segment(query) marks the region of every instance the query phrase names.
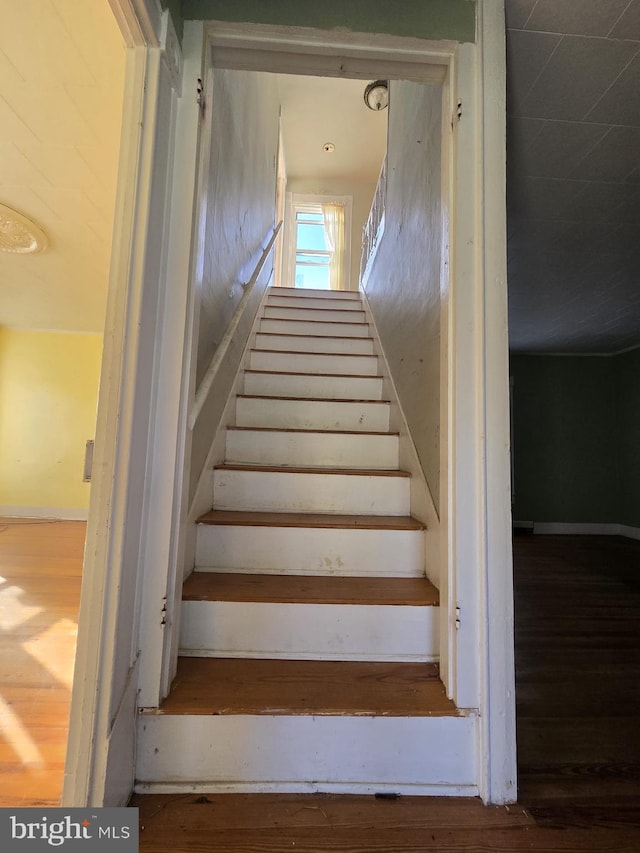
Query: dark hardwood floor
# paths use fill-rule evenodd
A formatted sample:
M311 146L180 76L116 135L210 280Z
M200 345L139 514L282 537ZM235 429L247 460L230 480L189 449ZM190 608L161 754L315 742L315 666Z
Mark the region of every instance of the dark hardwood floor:
M396 800L380 800L373 797L244 795L137 796L132 803L141 809L141 853L262 853L340 851L344 853L413 853L432 850L441 853L640 853L640 542L613 537L515 537L515 575L519 785L520 802L515 806L486 808L477 800L402 797Z
M519 798L540 825L555 826L640 827L640 542L617 537L532 536L515 538L515 577Z

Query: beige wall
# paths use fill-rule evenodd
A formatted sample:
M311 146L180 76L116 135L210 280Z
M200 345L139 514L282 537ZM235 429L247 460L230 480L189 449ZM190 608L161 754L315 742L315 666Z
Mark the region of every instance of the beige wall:
M439 87L422 84L392 81L390 93L387 196L385 231L367 285L367 293L403 411L437 509L439 503L439 440L441 219L440 180L441 92Z
M94 438L103 336L95 334L71 334L0 328L0 512L24 515L45 515L82 518L86 516L90 486L82 480L86 440Z

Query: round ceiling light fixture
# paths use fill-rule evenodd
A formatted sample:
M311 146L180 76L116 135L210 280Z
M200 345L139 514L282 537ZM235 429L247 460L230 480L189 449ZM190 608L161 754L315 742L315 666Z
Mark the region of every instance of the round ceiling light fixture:
M324 152L327 153L333 153L335 150L335 145L331 142L326 142L322 147Z
M48 240L44 231L27 217L6 205L0 204L0 251L21 254L31 254L44 251L48 245Z
M380 111L386 108L389 102L389 96L388 81L384 80L376 80L367 85L364 92L364 101L367 107L374 111Z

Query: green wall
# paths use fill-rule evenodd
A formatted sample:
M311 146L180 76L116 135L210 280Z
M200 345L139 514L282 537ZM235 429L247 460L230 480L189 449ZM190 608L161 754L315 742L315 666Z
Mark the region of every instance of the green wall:
M619 466L620 523L640 527L640 348L631 352L615 357L617 368L616 376L617 410L617 435Z
M610 357L584 356L511 356L511 372L513 383L514 519L521 521L595 523L619 523L640 527L640 350L623 355Z
M163 10L169 8L170 13L179 39L182 40L183 30L183 15L182 8L183 4L182 0L161 0L161 6Z
M327 29L342 28L350 31L379 33L428 39L447 39L467 42L475 40L475 0L354 0L246 0L182 0L182 12L184 19L233 21Z

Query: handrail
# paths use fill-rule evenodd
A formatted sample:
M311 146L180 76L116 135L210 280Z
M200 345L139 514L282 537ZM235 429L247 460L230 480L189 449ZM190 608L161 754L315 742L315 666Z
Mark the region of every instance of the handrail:
M255 285L274 244L283 223L281 219L274 228L270 238L264 249L251 277L244 287L244 293L236 308L227 328L220 342L213 355L201 382L196 391L188 422L189 430L193 430L200 414L215 378L217 372L239 323L249 297Z
M362 251L360 263L360 287L364 288L384 229L385 219L387 172L387 157L385 156L382 164L367 221L363 229L362 244Z

